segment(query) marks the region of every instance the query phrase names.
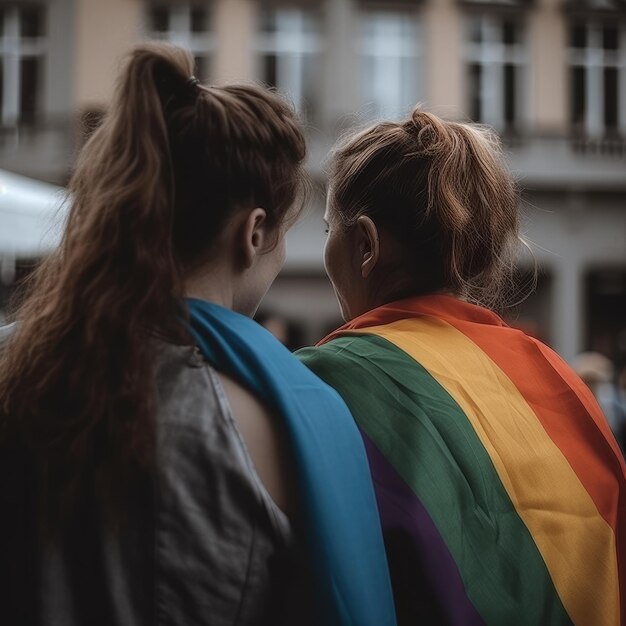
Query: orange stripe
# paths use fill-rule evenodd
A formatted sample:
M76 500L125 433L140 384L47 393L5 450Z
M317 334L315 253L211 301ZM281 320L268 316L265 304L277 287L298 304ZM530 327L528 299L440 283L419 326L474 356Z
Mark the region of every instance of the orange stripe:
M469 338L493 360L512 381L529 403L548 434L562 452L589 493L599 512L613 529L616 537L621 623L626 624L626 468L623 457L598 404L588 388L560 357L543 344L508 326L491 326L461 319L458 310L471 306L451 298L446 300L447 310L442 316L441 306L420 307L421 311L445 320Z

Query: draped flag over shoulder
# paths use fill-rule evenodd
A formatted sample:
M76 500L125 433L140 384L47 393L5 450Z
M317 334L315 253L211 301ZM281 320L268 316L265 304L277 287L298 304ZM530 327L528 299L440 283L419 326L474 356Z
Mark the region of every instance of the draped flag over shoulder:
M321 617L320 626L396 626L393 599L376 502L365 451L359 432L345 404L336 392L315 376L267 331L249 318L214 304L196 299L187 299L191 332L202 354L216 369L233 377L273 408L284 424L296 466L296 484L300 498L301 525L305 552L310 559Z
M422 616L433 623L454 624L615 626L626 623L626 471L622 455L592 394L560 357L543 344L510 327L492 312L448 296L427 296L395 302L366 313L328 336L318 347L299 351L301 360L342 395L363 433L372 472L391 570L399 622Z

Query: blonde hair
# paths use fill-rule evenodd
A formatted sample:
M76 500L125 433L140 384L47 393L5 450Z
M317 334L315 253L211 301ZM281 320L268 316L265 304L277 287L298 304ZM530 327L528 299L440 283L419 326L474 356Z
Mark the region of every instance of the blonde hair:
M378 227L387 229L405 249L407 262L415 265L407 269L416 275L417 290L421 293L450 290L470 300L493 308L502 303L503 292L512 279L515 244L519 241L518 190L504 162L499 140L494 132L478 125L446 121L417 107L408 119L400 122L382 122L350 136L337 147L331 156L329 178L330 202L345 228L350 228L362 214L371 217Z

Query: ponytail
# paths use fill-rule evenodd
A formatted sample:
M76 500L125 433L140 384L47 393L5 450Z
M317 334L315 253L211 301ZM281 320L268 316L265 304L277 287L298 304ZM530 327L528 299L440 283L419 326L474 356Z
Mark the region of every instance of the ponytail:
M191 60L184 51L159 51L147 46L135 50L128 60L109 111L80 154L68 189L71 207L67 225L60 247L35 271L26 300L17 313L18 329L0 366L0 395L7 425L5 432L36 449L45 492L65 494L55 511L41 511L44 516L60 522L81 487L81 478L89 474L75 469L95 467L98 484L94 486L115 511L120 490L138 470L148 468L152 460L154 430L152 420L154 398L150 373L152 357L146 332L153 330L181 336L177 326L174 295L179 291L180 275L172 251L173 181L168 136L164 114L168 87L184 81L191 75Z
M505 165L498 137L492 129L475 125L445 122L436 116L416 109L410 117L417 133L418 144L423 154L429 158L427 214L433 214L440 228L442 242L447 252L447 271L448 285L467 298L493 308L499 308L505 299L504 293L510 286L514 269L512 250L518 241L519 221L517 188Z
M145 44L133 50L121 74L111 105L102 123L80 152L69 186L70 214L60 247L42 263L29 282L26 297L14 316L20 323L0 361L0 444L17 443L35 452L44 492L55 496L42 505L47 526L56 527L72 509L82 489L94 490L114 519L120 511L128 487L153 467L155 440L154 336L178 343L190 343L177 303L183 294L183 272L206 253L229 211L237 210L243 198L226 196L221 190L242 189L246 200L265 194L269 214L279 218L296 197L305 143L292 111L275 95L258 88L205 89L192 81L193 59L185 50L162 44ZM236 118L243 113L256 123L247 128ZM263 128L263 143L251 137L255 126ZM217 194L219 206L209 206L210 193ZM222 187L206 190L212 180ZM230 144L222 141L229 131Z

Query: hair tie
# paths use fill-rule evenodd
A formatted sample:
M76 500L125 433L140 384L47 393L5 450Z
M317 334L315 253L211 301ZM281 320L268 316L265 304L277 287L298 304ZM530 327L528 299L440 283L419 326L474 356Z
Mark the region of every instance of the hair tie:
M191 76L180 88L177 95L184 98L195 98L198 93L198 86L200 82L195 76Z

